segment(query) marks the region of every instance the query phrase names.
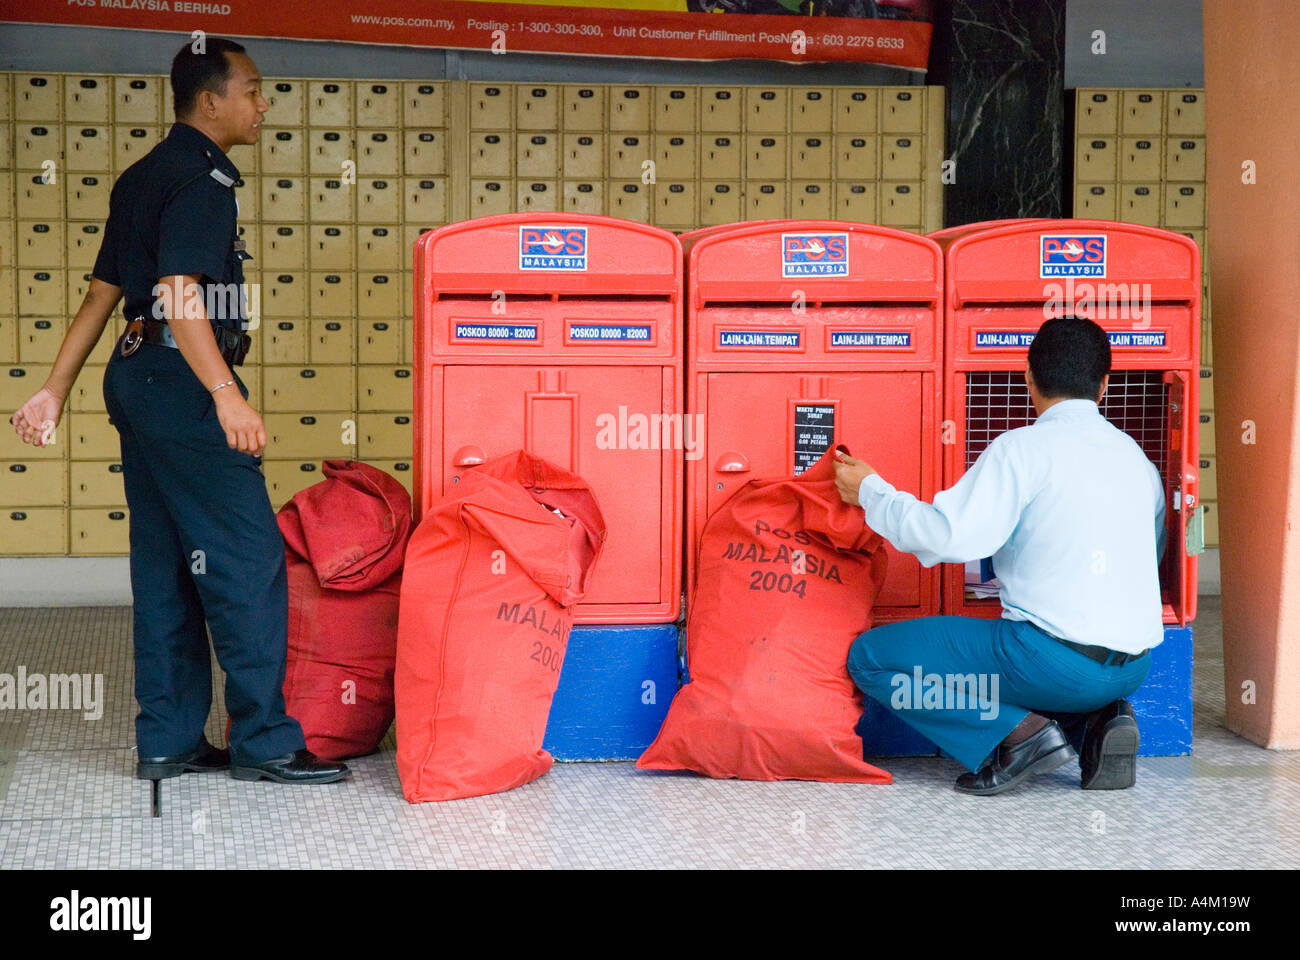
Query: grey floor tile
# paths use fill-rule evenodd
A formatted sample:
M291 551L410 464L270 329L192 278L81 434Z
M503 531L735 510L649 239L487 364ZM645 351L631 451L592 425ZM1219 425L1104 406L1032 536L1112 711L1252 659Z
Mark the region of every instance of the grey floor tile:
M892 786L715 781L689 774L636 771L631 763L559 764L545 777L509 793L445 803L407 805L400 792L392 730L377 754L353 761L353 778L342 784L304 787L234 781L224 774L187 775L162 784L163 817L150 817L148 785L135 780L129 609L0 610L0 670L22 663L30 670L103 673L108 691L103 718L92 723L65 711L0 716L0 868L438 868L619 867L649 869L786 868L1296 867L1300 860L1300 754L1265 751L1225 730L1219 598L1203 597L1196 625L1195 746L1192 757L1142 758L1135 789L1111 793L1080 792L1072 763L1001 798L967 798L951 791L960 765L932 757L883 761L896 780ZM226 724L218 669L208 738L222 744Z

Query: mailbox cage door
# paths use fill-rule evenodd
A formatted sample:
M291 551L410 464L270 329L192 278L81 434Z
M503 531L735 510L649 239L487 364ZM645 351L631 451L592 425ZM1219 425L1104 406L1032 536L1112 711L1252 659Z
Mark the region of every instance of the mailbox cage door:
M1183 447L1190 438L1188 404L1184 402L1186 372L1143 369L1114 369L1099 410L1110 422L1133 438L1159 471L1169 497L1166 503L1167 543L1159 574L1165 623L1184 623L1194 615L1194 576L1188 581L1189 571L1195 571L1195 559L1185 555L1183 524L1188 511L1174 509L1174 502L1184 489L1187 457ZM1023 369L956 372L950 383L956 403L952 411L960 444L944 485L951 486L976 460L998 434L1032 423L1037 418L1024 381ZM971 599L966 596L964 567L952 563L945 574L946 614L1000 616L1001 606L997 598Z

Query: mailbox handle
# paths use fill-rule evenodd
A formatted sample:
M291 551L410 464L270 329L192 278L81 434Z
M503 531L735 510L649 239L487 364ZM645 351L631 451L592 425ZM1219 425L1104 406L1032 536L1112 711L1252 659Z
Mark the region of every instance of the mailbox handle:
M750 466L748 459L742 453L729 451L722 454L715 465L715 471L722 473L742 473L749 472Z
M453 465L457 467L466 467L480 465L487 460L481 447L474 445L467 445L458 449L453 456Z
M1199 465L1194 463L1184 463L1181 490L1181 494L1184 498L1181 506L1186 512L1199 505Z

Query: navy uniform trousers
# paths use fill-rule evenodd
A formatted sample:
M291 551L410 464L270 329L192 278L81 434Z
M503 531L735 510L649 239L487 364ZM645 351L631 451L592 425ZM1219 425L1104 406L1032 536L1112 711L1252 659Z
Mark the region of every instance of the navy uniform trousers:
M196 377L177 348L145 343L130 357L120 356L120 340L104 373L104 395L110 419L120 434L123 474L130 519L130 571L134 602L133 630L138 756L171 756L191 752L200 741L211 706L211 664L205 619L220 666L226 674L225 700L232 723L229 746L233 763L256 763L306 747L300 723L286 715L282 688L286 670L288 602L284 545L256 457L229 448L217 417L214 399ZM240 380L237 386L247 399L248 390Z
M1149 652L1122 665L1104 665L1062 644L1030 622L954 616L933 616L880 625L860 634L851 646L846 668L860 689L973 772L1030 711L1058 721L1077 752L1081 748L1086 714L1133 693L1142 684L1152 664ZM973 688L986 695L983 702L971 695Z

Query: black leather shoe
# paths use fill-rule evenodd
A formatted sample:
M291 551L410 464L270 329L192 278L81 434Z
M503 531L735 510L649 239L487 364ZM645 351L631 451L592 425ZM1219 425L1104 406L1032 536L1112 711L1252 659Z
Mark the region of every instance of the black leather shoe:
M233 778L246 781L256 781L263 778L282 783L328 783L342 780L350 776L350 770L346 764L322 760L305 748L293 753L253 764L232 765L231 774Z
M1120 699L1089 715L1080 760L1082 789L1104 790L1125 789L1134 786L1136 778L1136 760L1140 739L1138 727L1131 705L1125 700Z
M1010 745L999 745L977 771L961 775L953 787L959 792L983 796L999 794L1011 789L1027 778L1048 772L1078 756L1056 721L1050 721L1037 733L1018 744Z
M187 754L164 757L139 757L137 765L137 778L157 780L179 776L186 772L213 772L227 769L230 765L228 750L215 748L203 736L197 749Z

